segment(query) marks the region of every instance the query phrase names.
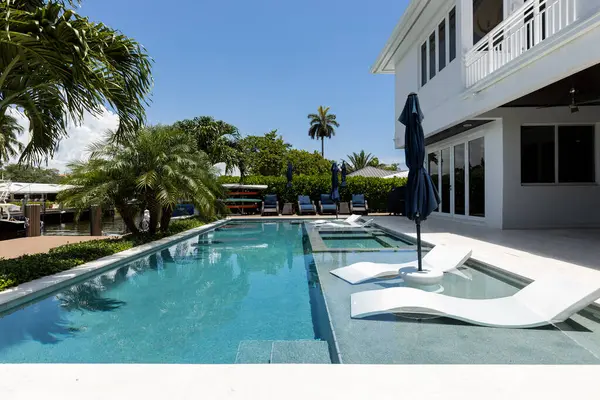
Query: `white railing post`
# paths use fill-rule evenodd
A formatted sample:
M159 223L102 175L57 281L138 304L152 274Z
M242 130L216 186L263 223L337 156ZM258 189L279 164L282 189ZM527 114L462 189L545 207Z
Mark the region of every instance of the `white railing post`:
M489 35L488 42L489 61L488 62L488 73L491 73L494 71L493 61L494 61L493 41L493 35Z
M541 40L541 21L539 17L540 13L539 14L540 5L539 0L534 0L533 9L533 16L532 23L533 29L532 46L537 45Z

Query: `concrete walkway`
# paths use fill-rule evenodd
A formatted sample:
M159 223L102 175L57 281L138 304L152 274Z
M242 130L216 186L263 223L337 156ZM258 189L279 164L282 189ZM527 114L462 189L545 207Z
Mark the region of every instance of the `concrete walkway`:
M500 230L433 217L422 223L422 239L433 245L441 244L467 246L473 250L473 259L499 268L534 281L549 274L574 274L582 279L597 279L600 283L600 229L521 230ZM376 217L374 222L385 228L416 238L416 230L414 222L402 217Z
M111 238L108 236L97 237L91 236L41 236L37 237L29 237L0 241L0 258L8 258L6 259L16 258L26 254L35 254L48 252L52 248L71 243L76 243L94 240Z

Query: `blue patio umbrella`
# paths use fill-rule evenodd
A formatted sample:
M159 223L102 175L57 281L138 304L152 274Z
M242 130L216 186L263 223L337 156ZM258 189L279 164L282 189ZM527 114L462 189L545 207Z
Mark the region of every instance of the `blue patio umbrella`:
M425 160L425 142L423 130L421 123L424 117L420 107L418 97L415 93L411 93L408 98L399 120L406 127L405 132L405 152L406 164L409 169L408 179L406 187L406 197L405 201L406 211L406 216L410 219L415 221L417 233L418 271L422 271L421 242L421 236L420 225L438 206L440 202L439 195L431 179L424 166Z
M288 161L286 174L287 180L287 186L288 188L292 186L293 172L293 168L292 163Z
M346 187L347 185L346 181L347 173L347 167L345 163L345 161L342 162L341 173L341 179L342 179L340 187Z
M332 165L331 169L332 175L332 185L330 197L336 204L336 219L338 214L337 211L337 201L338 203L340 199L339 190L339 181L338 177L339 169L336 162L335 161Z

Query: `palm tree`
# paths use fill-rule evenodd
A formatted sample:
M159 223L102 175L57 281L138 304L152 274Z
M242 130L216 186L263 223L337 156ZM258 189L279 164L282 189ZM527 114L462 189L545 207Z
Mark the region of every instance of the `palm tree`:
M346 163L348 167L349 171L356 171L364 168L372 164L376 159L371 153L367 153L363 150L360 151L362 152L358 153L353 152L352 154L347 156L348 160Z
M71 164L72 172L65 182L76 186L62 193L59 199L67 205L83 208L98 202L113 204L131 231L136 232L135 217L142 207L147 208L150 212L150 233L155 234L159 221L162 232L167 231L173 210L181 199L192 201L205 217L211 217L220 211L218 199L222 190L217 181L211 162L205 153L198 151L194 141L187 135L174 127L164 126L140 128L133 136L123 142L115 142L113 133L102 142L92 145L90 158L87 162Z
M321 156L324 157L324 138L330 138L335 135L335 128L339 127L339 124L336 120L336 115L328 113L330 108L328 107L319 106L317 113L308 115L308 119L310 119L310 127L308 133L312 139L320 139L322 147Z
M11 158L15 157L23 150L23 146L17 138L17 134L22 134L23 128L13 116L0 114L0 166L4 163L8 162Z
M43 0L12 0L4 3L0 8L0 116L5 116L10 106L19 107L29 120L31 139L21 156L21 160L36 162L52 155L61 139L66 137L68 122L80 123L86 111L97 116L105 110L105 105L113 109L119 117L118 139L123 139L127 133L134 131L142 125L145 118L146 99L152 84L150 59L143 48L135 41L101 23L95 23L75 13L78 0L47 1Z

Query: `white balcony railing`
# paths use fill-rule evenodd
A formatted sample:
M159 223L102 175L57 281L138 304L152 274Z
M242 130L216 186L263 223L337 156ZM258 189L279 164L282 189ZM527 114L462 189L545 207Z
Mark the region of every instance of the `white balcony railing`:
M516 10L474 46L465 56L466 76L466 86L470 87L542 42L571 24L577 20L577 0L529 0L523 6Z

